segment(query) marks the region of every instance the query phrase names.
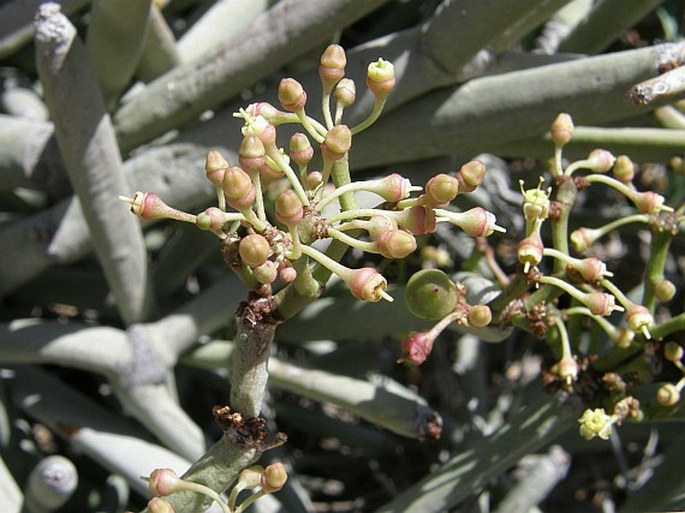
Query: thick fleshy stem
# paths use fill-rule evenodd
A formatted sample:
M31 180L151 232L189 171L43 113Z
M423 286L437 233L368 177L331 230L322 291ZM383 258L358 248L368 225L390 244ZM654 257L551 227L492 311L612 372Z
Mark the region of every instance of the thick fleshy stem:
M652 232L652 238L650 246L650 255L646 271L643 290L643 298L642 303L653 315L656 305L657 299L654 292L654 286L664 281L664 271L669 252L673 234L667 230L656 230Z
M575 201L577 194L577 188L574 182L569 179L565 179L559 185L555 199L555 204L560 207L557 215L551 219L552 233L552 244L554 248L563 253L569 254L568 235L568 224L571 210ZM561 271L562 267L557 260L554 267L554 273Z

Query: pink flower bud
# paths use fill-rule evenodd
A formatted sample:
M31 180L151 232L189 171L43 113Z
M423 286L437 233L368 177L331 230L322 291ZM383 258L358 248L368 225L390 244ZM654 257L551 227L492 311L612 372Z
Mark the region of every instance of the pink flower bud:
M148 502L147 507L147 511L150 513L174 513L174 510L170 503L158 497L154 497Z
M288 477L284 464L277 462L267 466L264 471L261 477L261 482L262 490L266 493L272 493L280 490L286 483Z
M556 146L562 147L572 140L574 129L574 124L570 115L565 113L560 113L552 123L550 132L552 140Z
M350 276L344 278L351 292L356 298L372 302L376 302L386 296L385 291L387 284L386 280L375 268L365 267L366 268L356 269L351 271Z
M621 308L617 307L615 303L615 297L612 295L604 292L594 291L595 292L586 293L583 301L593 315L606 316L617 310L621 310Z
M413 334L402 343L403 349L403 358L401 359L408 361L417 366L423 363L431 353L435 338L430 335L430 332L419 332Z
M632 304L628 309L626 313L626 321L631 330L637 333L641 333L648 339L652 338L648 330L653 326L654 322L653 317L647 308L641 305L636 304Z
M155 469L148 478L148 487L151 493L160 496L167 496L182 489L182 481L172 469L166 468L161 468L159 469Z
M492 320L492 313L489 307L483 304L472 306L469 310L467 316L468 325L476 329L483 328L489 325Z
M473 192L484 180L486 173L485 165L479 161L474 160L468 162L462 166L455 175L459 183L459 192L464 193Z
M264 284L268 284L272 283L277 279L278 275L278 270L275 263L269 260L267 260L262 264L254 268L254 275L258 282Z
M288 284L293 282L297 277L297 272L294 268L290 267L284 267L279 270L279 278L284 284Z
M249 266L253 268L260 266L265 263L271 252L270 245L266 238L258 234L251 234L242 238L239 244L239 253L242 260Z
M608 276L613 276L607 269L606 264L597 258L593 257L589 257L581 260L576 260L569 267L580 275L583 280L589 283L594 283Z
M276 216L279 221L287 225L293 225L299 222L303 218L304 212L302 203L295 192L292 189L288 189L279 195L276 199L275 204Z
M380 233L376 240L379 252L383 256L390 259L402 259L416 250L417 245L415 237L411 234L403 230L396 229L385 231Z
M206 231L210 231L214 233L220 233L223 227L226 223L224 212L220 209L216 207L209 207L203 212L197 215L195 225L202 230Z
M436 217L434 211L418 204L402 211L394 217L400 227L408 231L416 236L424 235L430 233L434 233L436 228Z
M459 191L459 181L455 177L442 173L430 178L425 187L425 197L429 207L440 207L445 206L455 199Z
M135 193L133 198L129 198L122 196L118 198L130 204L130 211L135 215L143 219L171 219L189 222L195 222L195 216L176 209L166 204L154 193L142 192L139 191Z
M370 181L367 190L368 190L377 194L387 201L394 203L406 198L410 195L412 189L411 182L407 179L396 173L394 173L382 178Z
M337 82L343 78L347 61L345 51L340 45L333 44L328 46L321 56L319 71L319 75L325 90L329 92Z
M314 171L307 174L304 185L307 190L314 190L321 184L323 180L323 176L321 172L317 171Z
M457 213L448 220L460 228L469 235L473 237L487 237L497 230L496 220L495 216L491 212L487 211L481 207L476 207L461 213Z
M398 229L397 223L394 220L387 216L382 215L378 215L370 218L366 227L367 230L373 239L378 239L385 232Z
M563 382L569 385L573 382L577 380L579 367L577 361L573 358L564 358L555 364L552 370Z
M228 200L238 200L244 197L249 193L252 183L250 176L242 169L236 166L230 166L225 171L222 186L225 195Z
M530 268L537 266L543 258L544 246L539 234L539 232L535 231L529 236L520 241L518 245L517 256L518 260L524 267L524 273L528 272Z
M314 154L314 150L311 145L309 138L305 134L298 132L291 136L289 147L289 153L290 159L298 165L304 167L310 162Z
M340 105L344 107L348 107L353 104L356 98L356 87L354 81L350 80L352 79L343 78L337 85L333 93L333 96Z
M606 150L602 149L596 149L591 151L587 158L587 168L597 173L605 173L612 168L616 160L613 154Z
M631 183L634 178L635 174L635 167L633 163L630 158L625 155L619 155L616 159L612 172L614 177L621 182L625 184Z
M240 167L250 173L258 173L264 165L266 160L266 155L264 145L259 137L253 135L244 137L239 148L239 161Z
M290 78L285 78L280 81L278 89L278 98L283 108L288 111L294 112L304 108L307 100L307 95L302 86L297 80Z
M322 154L326 160L335 161L342 159L351 147L352 141L352 135L350 129L345 125L334 125L327 133L321 146Z
M654 215L658 214L662 210L671 210L670 207L664 207L665 198L657 193L650 191L639 193L635 192L631 198L639 211L645 214Z
M205 163L205 167L207 178L213 183L219 185L222 183L224 172L229 165L226 160L220 152L216 150L212 150L207 155Z
M367 74L366 83L368 88L377 99L385 98L394 87L396 83L396 79L393 64L382 59L368 65Z

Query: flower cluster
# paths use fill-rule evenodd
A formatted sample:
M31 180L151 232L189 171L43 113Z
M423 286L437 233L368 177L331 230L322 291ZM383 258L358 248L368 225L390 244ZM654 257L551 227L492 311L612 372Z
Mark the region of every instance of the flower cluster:
M345 77L346 55L341 46L331 44L322 55L319 70L323 90L322 121L309 117L307 93L297 80L287 77L280 82L278 90L279 108L267 103L255 103L235 114L243 123L238 162L230 163L216 150L209 152L205 164L207 178L214 184L218 204L196 215L179 211L165 204L155 194L138 192L131 198L121 198L131 204L131 211L144 219L173 219L191 223L216 235L222 242L222 253L229 265L261 297L271 297L275 288L292 284L301 295L315 296L321 292L321 286L311 286L311 268L317 265L338 276L356 298L368 301L393 300L386 290L387 280L374 267L350 268L339 263L342 254L324 250L315 242L325 239L389 259L403 259L417 249L416 237L435 232L437 222L451 223L474 237L484 237L500 229L493 214L480 207L461 212L449 207L457 195L474 191L484 179L485 167L478 161L469 162L455 172L436 174L421 188L397 173L375 179L351 181L348 158L354 136L368 127L378 118L395 83L394 66L381 58L368 66L366 84L375 99L373 110L360 124L350 127L343 123L343 112L355 101L356 87L353 81ZM279 146L278 127L287 124L299 124L304 131L291 135L286 148ZM355 195L358 190L378 195L378 204L373 208L359 208ZM321 155L320 168L313 165L317 146ZM272 191L279 191L275 198L271 198Z
M176 493L186 491L202 494L215 501L224 513L241 513L257 500L265 495L279 491L285 484L288 477L284 465L278 462L264 467L256 465L246 468L240 472L237 483L233 487L226 500L219 494L207 486L180 478L172 469L165 468L155 469L147 479L149 491L156 496L148 502L148 510L152 513L173 513L173 507L163 497ZM244 499L241 503L237 504L238 495L245 490L258 490Z

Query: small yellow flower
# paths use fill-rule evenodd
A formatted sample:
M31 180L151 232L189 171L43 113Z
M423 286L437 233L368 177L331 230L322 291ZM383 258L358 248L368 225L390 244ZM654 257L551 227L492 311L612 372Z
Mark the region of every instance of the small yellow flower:
M596 436L604 440L607 440L611 434L614 421L615 423L615 418L607 414L603 408L597 408L593 410L587 408L578 420L580 426L579 431L581 436L587 440L591 440Z

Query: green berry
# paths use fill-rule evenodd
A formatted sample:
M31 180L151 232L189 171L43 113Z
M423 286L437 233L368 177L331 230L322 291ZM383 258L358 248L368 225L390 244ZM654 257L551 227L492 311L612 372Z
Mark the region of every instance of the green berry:
M437 320L443 318L455 309L458 299L458 294L454 282L442 271L434 269L424 269L414 274L407 284L405 291L405 301L411 313L417 317L429 320Z

